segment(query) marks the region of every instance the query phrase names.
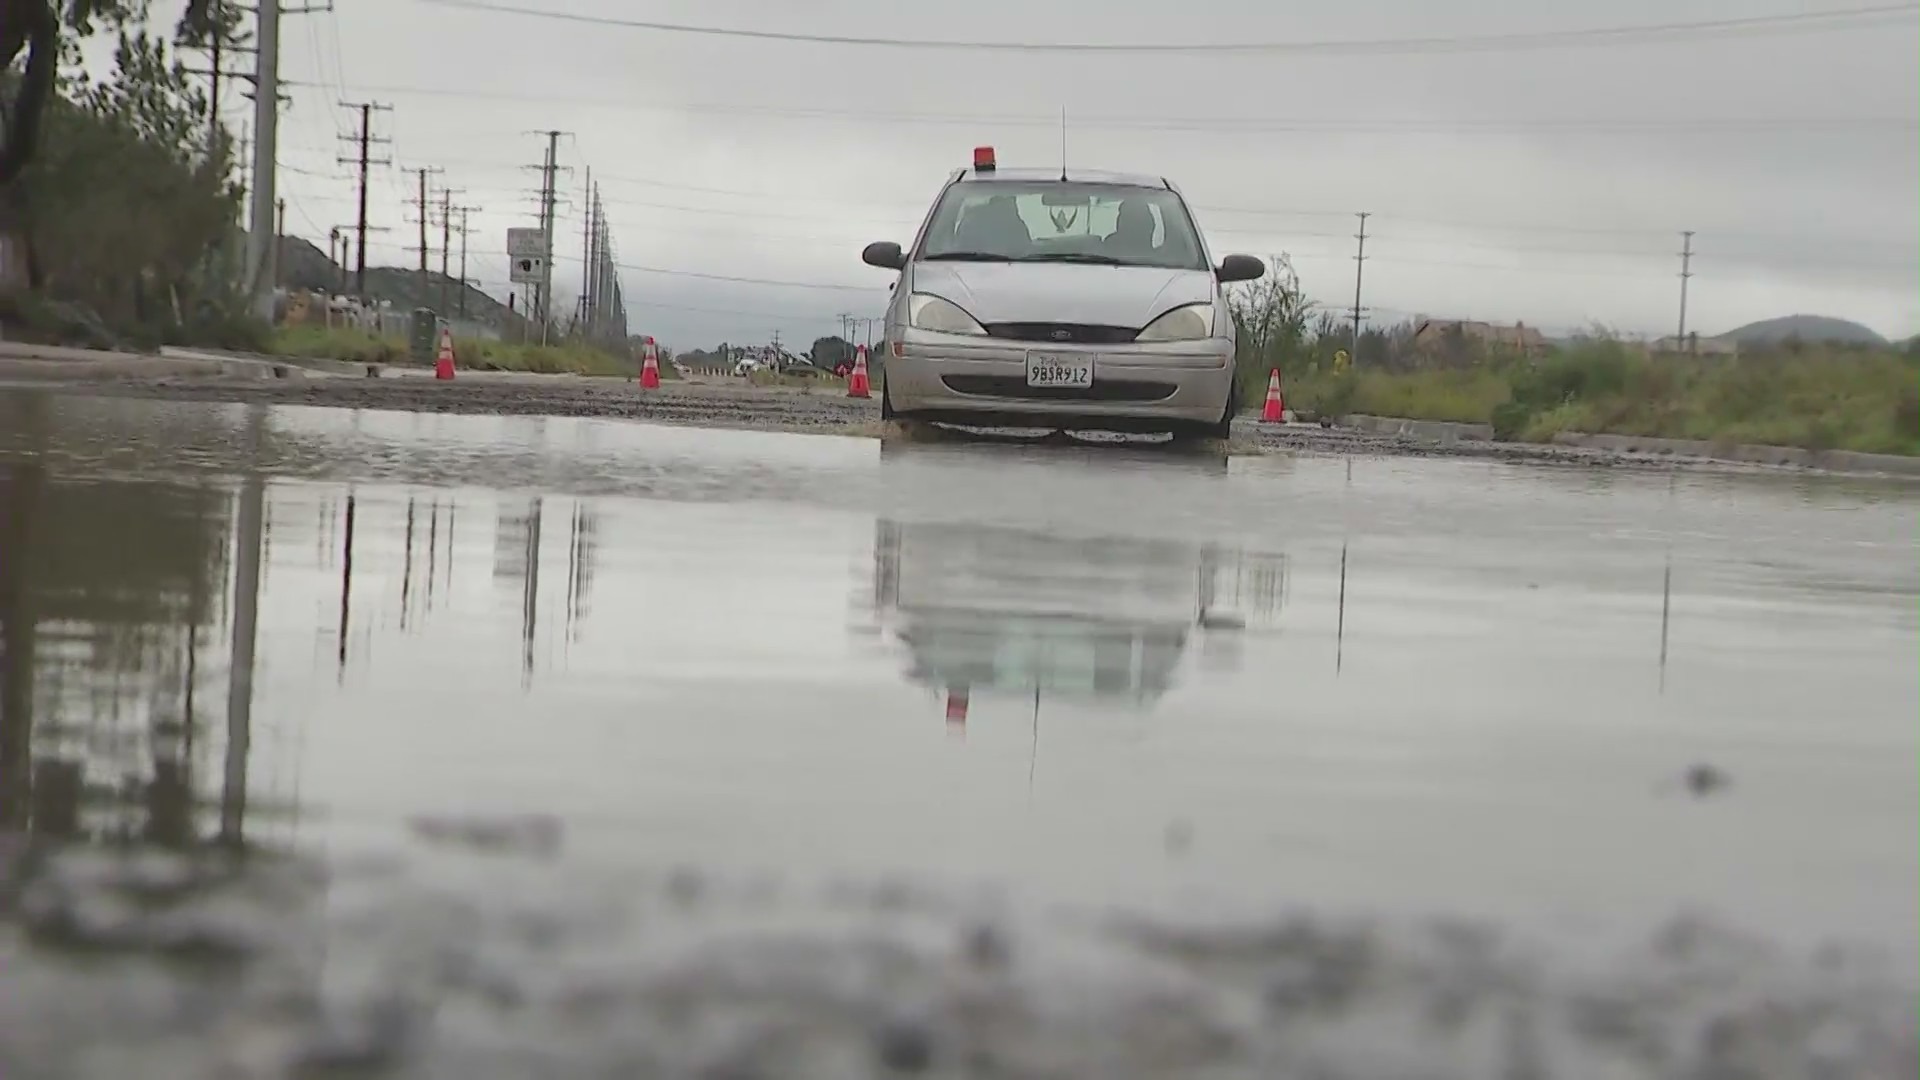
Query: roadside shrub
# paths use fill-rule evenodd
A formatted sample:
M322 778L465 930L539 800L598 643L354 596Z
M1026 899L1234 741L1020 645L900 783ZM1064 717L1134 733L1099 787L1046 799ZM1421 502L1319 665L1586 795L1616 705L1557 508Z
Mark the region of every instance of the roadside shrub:
M1525 437L1529 426L1535 420L1535 413L1531 407L1521 402L1509 400L1495 407L1491 412L1490 421L1495 439L1503 441L1515 441Z

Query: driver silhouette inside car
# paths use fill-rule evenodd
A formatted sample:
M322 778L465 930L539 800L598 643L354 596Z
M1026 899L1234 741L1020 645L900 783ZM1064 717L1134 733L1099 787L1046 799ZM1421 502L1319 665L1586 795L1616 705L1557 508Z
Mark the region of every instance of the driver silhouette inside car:
M1143 200L1127 200L1120 203L1115 230L1102 242L1108 254L1121 258L1145 258L1153 255L1155 223L1152 213Z
M994 195L985 202L967 208L956 231L956 246L959 250L980 252L1011 258L1025 256L1032 243L1032 237L1012 198L1006 195Z

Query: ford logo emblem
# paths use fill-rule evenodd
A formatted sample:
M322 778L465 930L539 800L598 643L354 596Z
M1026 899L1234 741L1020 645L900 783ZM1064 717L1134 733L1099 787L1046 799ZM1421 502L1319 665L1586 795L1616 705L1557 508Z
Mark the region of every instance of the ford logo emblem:
M1067 341L1071 339L1072 335L1070 331L1063 329L1056 329L1050 333L1051 339L1055 341Z

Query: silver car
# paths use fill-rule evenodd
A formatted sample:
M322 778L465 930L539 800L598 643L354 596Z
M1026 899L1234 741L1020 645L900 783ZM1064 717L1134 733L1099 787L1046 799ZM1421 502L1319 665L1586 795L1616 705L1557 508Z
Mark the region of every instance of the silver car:
M1163 178L1076 170L999 170L984 147L972 168L952 173L908 251L892 241L870 244L862 254L866 264L900 272L885 321L882 413L886 418L992 426L1044 427L1227 436L1237 405L1234 391L1236 332L1222 287L1264 276L1265 264L1249 255L1228 255L1216 266L1179 190Z

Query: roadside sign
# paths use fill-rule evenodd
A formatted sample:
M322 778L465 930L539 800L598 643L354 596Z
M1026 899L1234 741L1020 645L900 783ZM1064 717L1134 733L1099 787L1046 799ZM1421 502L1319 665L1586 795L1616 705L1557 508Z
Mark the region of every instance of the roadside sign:
M542 228L508 228L507 233L507 252L510 258L544 258L547 252L546 235Z
M517 284L538 284L543 282L545 262L541 256L514 258L510 260L510 282Z
M543 282L546 268L547 246L547 236L544 229L537 228L511 228L507 230L507 249L510 265L510 281L516 284L538 284Z

